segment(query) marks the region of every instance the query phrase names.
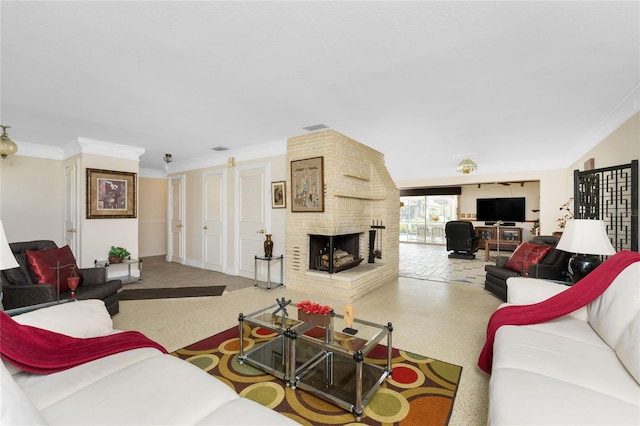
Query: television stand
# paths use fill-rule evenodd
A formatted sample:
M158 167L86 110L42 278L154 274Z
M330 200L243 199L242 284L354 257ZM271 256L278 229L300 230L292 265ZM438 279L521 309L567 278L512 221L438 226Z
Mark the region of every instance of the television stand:
M503 226L497 227L493 226L475 227L477 236L484 241L485 247L485 261L487 261L488 250L496 250L499 244L500 250L509 250L513 251L518 245L522 243L522 228L518 227ZM482 247L482 241L479 246Z

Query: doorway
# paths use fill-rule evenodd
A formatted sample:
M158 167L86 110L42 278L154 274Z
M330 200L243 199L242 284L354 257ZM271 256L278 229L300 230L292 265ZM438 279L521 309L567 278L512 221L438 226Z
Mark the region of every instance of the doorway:
M420 195L418 196L401 196L400 223L400 231L399 236L400 242L406 242L443 245L446 243L444 230L447 222L453 220L457 220L458 212L458 195Z

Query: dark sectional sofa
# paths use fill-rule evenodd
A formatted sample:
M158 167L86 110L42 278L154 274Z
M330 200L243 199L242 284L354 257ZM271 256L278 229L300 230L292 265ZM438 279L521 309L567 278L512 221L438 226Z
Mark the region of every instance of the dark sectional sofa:
M5 309L19 308L58 300L57 288L55 283L38 284L34 282L28 267L26 257L26 250L41 250L57 248L56 242L48 240L35 240L37 241L9 243L9 245L20 267L1 271L2 277L2 304ZM112 316L119 312L119 305L118 290L122 288L122 280L107 280L107 268L84 268L79 270L83 278L83 282L75 292L76 298L80 300L91 299L99 299L103 301L108 311ZM71 291L60 292L59 299L67 299L71 297Z

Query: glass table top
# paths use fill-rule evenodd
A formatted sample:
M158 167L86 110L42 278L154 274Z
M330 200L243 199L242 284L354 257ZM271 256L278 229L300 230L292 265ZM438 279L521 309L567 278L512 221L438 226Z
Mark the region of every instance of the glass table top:
M350 327L356 331L356 335L352 335L343 331L347 327L344 321L344 316L334 312L333 317L328 327L315 326L297 319L297 305L292 303L286 306L287 314L283 328L282 310L276 312L280 306L276 304L244 316L245 319L271 330L283 332L288 328L298 331L298 337L311 342L322 343L325 347L337 349L345 353L354 353L362 350L365 354L370 350L388 333L387 326L373 323L368 321L355 319Z

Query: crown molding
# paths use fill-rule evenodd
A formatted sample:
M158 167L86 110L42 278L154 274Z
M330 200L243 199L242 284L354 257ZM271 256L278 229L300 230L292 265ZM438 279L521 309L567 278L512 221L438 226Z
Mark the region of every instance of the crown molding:
M225 151L215 154L194 159L177 161L172 162L169 166L169 173L171 174L218 166L226 166L230 157L234 158L236 162L260 159L273 156L286 155L287 149L287 139L279 140L255 146Z
M68 157L65 157L63 148L58 147L36 144L14 140L18 147L18 152L14 155L19 156L30 157L47 159L58 160L63 160Z
M84 154L92 154L101 155L123 159L139 161L140 156L144 154L145 150L144 148L125 145L85 138L79 137L78 142L81 148L81 152Z
M144 168L140 168L138 172L139 177L144 178L165 179L167 179L168 175L165 171L161 170Z

